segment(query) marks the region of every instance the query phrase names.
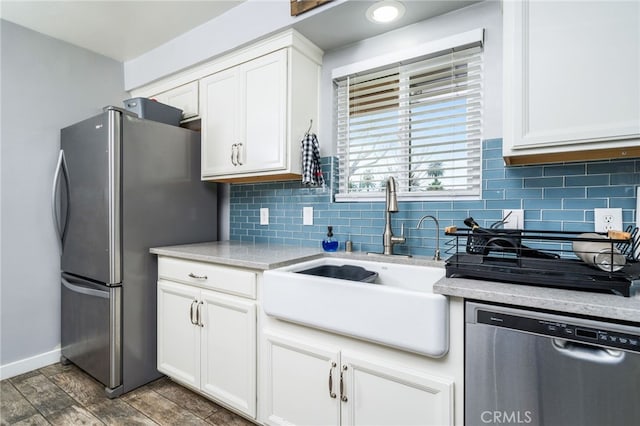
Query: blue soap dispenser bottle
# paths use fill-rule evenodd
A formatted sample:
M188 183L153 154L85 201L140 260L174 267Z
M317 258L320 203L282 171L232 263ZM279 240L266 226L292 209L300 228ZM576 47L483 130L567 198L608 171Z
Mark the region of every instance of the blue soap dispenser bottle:
M326 238L322 241L322 246L325 252L336 252L339 244L337 240L333 238L332 226L328 226Z

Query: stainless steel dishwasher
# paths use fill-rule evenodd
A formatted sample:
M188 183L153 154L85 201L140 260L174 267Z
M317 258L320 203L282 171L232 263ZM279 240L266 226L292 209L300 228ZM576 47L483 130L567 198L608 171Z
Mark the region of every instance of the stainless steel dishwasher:
M471 302L467 302L465 308L465 425L524 424L551 426L628 425L638 424L640 417L640 326L599 321L509 307Z

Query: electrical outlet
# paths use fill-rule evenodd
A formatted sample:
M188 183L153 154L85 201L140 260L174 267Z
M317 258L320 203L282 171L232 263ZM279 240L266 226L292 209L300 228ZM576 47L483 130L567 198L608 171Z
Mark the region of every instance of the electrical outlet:
M524 229L524 210L520 209L503 209L503 218L506 218L502 228L506 229Z
M313 225L313 207L303 207L303 225Z
M595 232L607 232L610 230L616 230L623 231L622 216L622 208L596 208L594 211L594 228Z
M268 225L269 223L269 209L267 208L260 208L260 225Z

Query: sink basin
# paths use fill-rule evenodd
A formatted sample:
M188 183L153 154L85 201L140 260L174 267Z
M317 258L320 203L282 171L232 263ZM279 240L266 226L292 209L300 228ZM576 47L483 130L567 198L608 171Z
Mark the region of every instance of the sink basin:
M443 268L329 257L300 263L277 269L265 271L263 291L265 312L272 317L374 342L385 345L433 357L442 357L448 350L448 298L431 292L433 284L446 275ZM344 265L360 267L378 274L373 282L364 282L300 273L309 269L330 270Z
M373 282L378 278L378 273L371 271L369 271L360 266L348 265L326 265L316 266L309 269L301 270L296 270L297 273L313 275L329 278L347 279L348 280L366 282Z

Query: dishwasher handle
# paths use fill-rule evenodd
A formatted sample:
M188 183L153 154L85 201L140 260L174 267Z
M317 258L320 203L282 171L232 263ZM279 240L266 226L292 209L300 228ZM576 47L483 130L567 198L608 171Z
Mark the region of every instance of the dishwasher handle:
M617 364L622 362L625 357L625 352L604 347L587 345L570 341L564 339L554 338L552 340L552 344L555 350L564 355L571 358L600 364Z

